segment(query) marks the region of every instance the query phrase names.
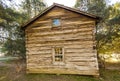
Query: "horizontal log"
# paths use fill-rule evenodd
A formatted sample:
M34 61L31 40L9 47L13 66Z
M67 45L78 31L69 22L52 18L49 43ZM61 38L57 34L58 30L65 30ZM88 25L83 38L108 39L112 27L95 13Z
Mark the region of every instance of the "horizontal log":
M74 15L68 16L71 14L69 13L67 14L59 14L59 18L64 19L71 18L82 17L79 15ZM50 20L57 17L55 16L57 15L50 15L52 16L45 15L43 16L37 20L40 21L44 21L47 20L45 21ZM34 24L35 24L35 23L34 22Z
M79 49L81 50L75 49L65 49L65 52L93 52L93 49L91 48L86 49L88 48L84 49Z
M33 24L42 24L51 23L51 20L45 20L41 21L37 21Z
M77 50L69 50L71 49L67 50L65 48L65 52L64 52L66 55L71 54L75 54L81 56L79 54L89 53L87 54L91 53L89 54L96 53L92 50L88 50L87 48L85 52L85 48L83 51L83 49ZM30 55L32 54L36 55L34 54L38 55L36 54L41 55L47 55L51 54L49 55L54 54L52 52L52 48L51 50L39 51L34 50L30 51L28 51L25 53ZM85 55L84 54L84 56L85 56Z
M86 52L66 52L65 55L65 57L69 57L67 58L72 57L77 57L75 56L82 57L97 57L97 54L96 53Z
M51 66L51 68L57 68L57 67L62 69L63 68L67 68L68 69L78 67L78 68L83 67L89 67L89 69L92 68L93 69L95 69L93 68L98 69L96 61L72 61L66 62L64 63L66 64L62 65L57 66L59 65L54 65L51 60L47 61L49 60L46 61L46 59L43 63L43 61L37 61L33 60L33 62L31 59L29 62L28 60L27 66L36 68L41 67L41 68L44 67L50 67L48 68L49 70Z
M73 38L75 37L71 38L67 37L68 38L64 38L60 39L62 38L56 39L38 39L36 40L34 39L27 41L28 44L33 43L38 43L36 42L43 43L47 42L45 43L49 42L62 41L69 41L80 40L84 40L82 41L87 40L92 40L92 36L83 36L76 38L77 37Z
M71 15L71 13L68 13L68 14L64 14L64 16L61 17L62 20L69 20L74 18L79 18L80 16L81 18L84 17L84 16L81 15L77 15L75 14L75 15ZM69 15L68 15L69 14Z
M40 42L38 41L38 42L31 42L31 43L28 43L28 42L26 44L29 47L32 47L33 46L33 43L35 45L35 44L39 44L40 46L53 46L54 47L54 46L64 46L64 45L68 45L64 43L64 44L60 44L60 43L53 43L53 42L63 42L64 40L59 40L59 41L43 41L43 42ZM72 40L65 40L67 42L68 41L68 42ZM82 40L83 41L89 40L89 39L86 39L86 40ZM77 40L73 40L73 41L77 41ZM87 45L87 44L84 44L84 45ZM54 44L52 45L52 44ZM53 46L53 45L55 45ZM91 39L90 39L91 40ZM31 45L32 45L32 46Z
M69 29L78 29L87 28L91 28L95 29L95 26L93 22L82 22L84 23L74 24L70 23L66 24L64 24L60 27L64 30Z
M42 37L30 37L25 40L31 41L29 40L37 40L35 39L40 40L45 40L43 41L48 40L52 40L56 39L54 40L67 39L74 38L79 39L92 38L93 38L91 34L84 34L86 35L77 34L75 35L73 34L69 35L65 35L57 36L56 34L56 36Z
M84 71L74 70L67 70L66 72L66 69L62 70L58 69L60 70L50 69L46 69L42 68L44 69L40 69L36 68L38 69L34 68L30 68L30 70L28 67L27 73L41 73L54 74L73 74L86 75L92 75L96 76L94 75L99 76L99 71L97 70L91 70L87 71L89 70Z
M62 22L71 21L69 20L74 21L72 22L77 21L85 21L89 19L87 18L86 20L85 18L81 19L80 20L79 16L75 16L69 17L71 16L67 17L63 17L65 16L61 14L61 18L62 16L61 20ZM39 20L34 23L35 24L39 23L39 24L52 23L52 20L48 19L50 20L46 19L48 20ZM71 19L72 17L72 20Z
M37 64L33 66L32 64L28 64L29 69L30 68L34 68L45 69L49 69L47 70L52 69L57 69L55 70L59 69L63 70L61 69L72 70L83 71L87 70L85 71L92 70L96 70L94 69L98 70L94 67L86 66L78 66L74 64L68 64L65 66L51 66L53 65L49 66L40 66Z
M61 24L62 28L63 28L67 26L75 26L80 25L80 29L81 27L81 25L87 26L88 24L88 26L92 25L93 28L95 22L93 21L81 21L82 20L78 18L76 18L80 21L77 21L73 20L76 19L75 17L74 19L71 20L73 21L67 20L69 21L65 20L62 20L62 26ZM48 20L44 21L37 21L36 24L38 25L30 27L33 29L44 29L45 28L46 30L46 27L51 28L51 25L52 21L51 20ZM63 23L63 21L64 21L64 22ZM67 23L66 24L66 22L67 22ZM77 24L77 22L78 22L78 23ZM81 22L81 23L80 24L80 22ZM46 26L46 24L47 24L47 25Z
M75 49L79 50L84 49L93 49L93 45L91 44L80 44L82 45L78 44L79 45L72 44L74 45L68 45L64 46L64 49Z
M74 59L70 60L72 59L66 59L70 62L96 62L96 59Z
M55 11L53 12L51 12L46 15L47 17L60 16L65 14L66 13ZM54 14L54 15L53 16L53 14Z
M65 49L78 49L76 50L85 49L89 49L89 48L93 49L93 45L92 44L90 45L91 44L86 45L82 44L83 45L78 44L78 45L73 44L72 46L72 44L68 45L67 44L63 46L61 46ZM54 46L53 47L54 44L51 46L46 45L46 47L41 47L41 44L37 45L35 45L31 47L29 47L29 44L26 50L29 51L36 51L47 50L51 50Z
M64 21L63 25L74 24L81 24L86 22L87 23L94 23L94 21L85 20L81 21L82 20L77 21L71 20L67 20L69 21Z
M61 27L60 30L63 29L61 30L70 29L74 29L78 28L76 29L85 28L89 28L90 27L95 28L94 23L96 22L82 22L84 23L74 24L70 24L72 23L66 24L68 25L63 24L59 27ZM39 26L32 26L28 29L26 29L26 33L32 32L32 30L35 30L37 32L41 32L50 31L51 30L51 26L50 25L46 26L42 26L38 25ZM49 20L49 22L50 22L50 21ZM31 30L31 31L30 32L30 30ZM52 31L53 31L53 30L52 29Z
M95 59L95 57L83 57L78 56L74 57L70 57L69 59L73 60L73 59L77 60L88 59L88 60L91 59ZM68 58L68 57L67 56L67 58Z
M83 48L79 49L63 49L66 51L64 53L68 54L66 53L70 54L68 53L72 54L70 53L75 54L73 53L77 54L81 54L85 52L85 53L92 53L90 52L95 53L92 48L88 48L84 49ZM31 54L36 54L34 53L39 54L47 54L52 53L52 49L46 50L40 50L38 49L34 50L30 50L30 49L25 53L29 54L33 53ZM87 51L85 51L85 50L86 50ZM36 52L37 52L38 53L36 53Z
M74 64L78 66L95 66L97 64L94 62L71 62L69 63Z
M51 41L47 42L49 41L39 42L28 43L28 41L26 42L27 48L30 48L31 46L31 48L35 46L36 47L45 47L43 46L47 47L45 46L50 47L59 46L63 46L63 47L67 45L67 46L70 45L68 46L72 45L76 45L76 44L85 46L86 45L93 45L94 41L93 43L92 39L88 39L84 40L78 40L70 41L72 40L67 40L63 41L65 40L61 41L60 40L56 41Z
M88 52L65 52L64 55L67 59L68 56L68 58L73 57L77 57L75 56L82 57L97 57L97 54L96 53ZM33 55L40 56L51 57L52 55L52 53L34 53L32 54L28 53L26 54L32 56Z
M47 42L43 42L45 43L41 42L35 43L37 42L33 43L32 43L28 45L32 45L35 46L33 45L39 46L43 45L41 44L46 45L42 47L46 47L48 44L48 47L50 43L50 45L55 44L56 46L56 44L70 45L86 45L84 44L89 45L93 45L94 43L94 41L90 40L85 40L87 41L82 40L78 40L72 41L68 40L70 41L61 41ZM63 45L61 45L61 46L62 46Z
M87 36L85 37L90 36L92 36L92 32L90 31L86 32L82 32L84 33L79 32L75 33L69 33L63 34L65 33L61 34L56 34L44 35L45 36L41 35L31 36L26 38L26 40L39 39L53 39L62 38L60 39L64 38L68 38L67 37L71 38L75 37L73 38L77 37L75 38L80 37L82 37Z
M80 16L72 17L69 16L68 18L68 16L63 18L62 17L63 22L66 22L67 20L67 22L71 21L75 22L73 21L95 21L91 19L81 15Z
M40 35L53 34L67 33L71 32L72 33L77 32L75 33L80 32L91 31L95 28L91 27L87 26L89 27L85 27L73 28L74 26L72 28L68 27L66 29L54 30L48 30L50 31L46 30L46 31L41 30L41 31L38 29L32 29L28 31L26 31L26 33L28 36L32 34L33 36L34 34L37 35L37 34Z

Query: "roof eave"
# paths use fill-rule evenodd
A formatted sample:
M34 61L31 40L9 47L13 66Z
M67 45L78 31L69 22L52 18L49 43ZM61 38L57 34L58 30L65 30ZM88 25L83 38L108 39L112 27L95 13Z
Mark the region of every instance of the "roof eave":
M41 13L34 17L30 20L22 25L21 28L24 29L33 22L37 19L44 14L49 11L56 6L59 7L72 11L77 13L82 14L89 17L99 20L101 20L101 18L92 14L90 14L86 12L81 11L76 9L71 8L60 4L54 3L54 4L42 11Z

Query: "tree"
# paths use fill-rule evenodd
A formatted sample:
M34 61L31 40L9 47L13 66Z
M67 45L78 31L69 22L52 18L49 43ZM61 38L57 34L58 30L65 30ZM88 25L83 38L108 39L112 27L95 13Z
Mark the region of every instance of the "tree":
M42 0L25 0L22 2L22 6L25 12L25 14L26 12L29 19L33 17L34 16L35 16L41 11L46 8L46 3Z
M120 45L119 41L120 37L120 21L119 23L120 19L120 15L119 17L120 13L120 9L119 6L120 8L120 3L116 3L113 5L108 7L110 15L109 16L109 20L108 18L107 24L106 31L107 29L105 36L104 35L104 39L105 40L101 41L102 45L100 49L99 50L100 53L104 53L107 52L108 53L109 51L110 54L115 53L117 54L120 53L119 49Z
M75 6L77 8L86 6L87 8L87 10L83 10L83 11L91 13L96 15L102 18L102 19L99 24L98 24L96 28L98 28L95 30L97 30L96 34L97 46L98 54L103 54L104 57L104 54L109 54L107 55L116 54L120 54L120 49L119 51L120 45L119 41L120 39L120 21L119 23L120 19L120 3L117 2L117 3L113 5L109 5L106 3L110 1L108 0L85 0L86 2L86 3L82 1L84 0L77 0L77 2ZM84 6L79 6L82 5L83 5L84 3ZM104 59L103 63L105 61ZM104 64L103 66L105 66Z
M120 24L119 20L120 22L120 2L118 2L113 5L109 7L109 12L110 14L109 18L109 22L108 22L110 25L115 24Z
M87 11L88 9L88 4L89 0L76 0L76 3L74 7L80 9L82 11Z
M82 10L82 7L85 8L83 7L86 6L87 10L84 11L86 12L97 15L98 16L102 18L101 22L100 22L96 28L97 32L96 33L97 47L99 49L100 48L102 44L99 42L102 40L104 40L104 38L106 31L105 32L107 20L109 19L108 6L107 8L106 0L77 0L75 7L77 8L81 7ZM84 5L83 4L85 5L83 6L80 5Z
M0 41L3 47L2 48L2 52L6 53L4 54L15 56L13 55L22 56L20 57L25 58L25 49L24 36L24 32L22 32L20 28L20 24L25 20L26 20L25 16L22 14L18 12L7 6L1 2L0 5L0 12L1 10L0 17L0 27L5 34L4 36L0 35L0 38L3 39L4 39L4 41Z
M40 11L44 9L46 5L42 0L25 0L22 2L20 7L19 7L19 11L17 11L15 7L10 7L12 6L5 4L8 2L6 1L10 1L10 2L15 5L15 3L11 0L0 0L0 27L1 30L0 33L2 32L6 35L2 36L2 34L0 34L0 39L4 39L4 41L0 41L0 44L2 44L2 53L3 51L6 55L17 56L24 58L25 58L25 38L24 31L21 30L21 25L29 19L35 15L37 15L39 12ZM21 9L24 9L22 12ZM18 9L18 6L16 6L17 7Z

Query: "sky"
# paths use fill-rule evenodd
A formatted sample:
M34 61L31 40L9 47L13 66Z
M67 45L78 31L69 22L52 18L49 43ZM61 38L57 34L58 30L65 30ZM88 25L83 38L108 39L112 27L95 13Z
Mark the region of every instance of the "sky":
M111 2L111 4L113 4L117 2L120 2L120 0L110 0Z

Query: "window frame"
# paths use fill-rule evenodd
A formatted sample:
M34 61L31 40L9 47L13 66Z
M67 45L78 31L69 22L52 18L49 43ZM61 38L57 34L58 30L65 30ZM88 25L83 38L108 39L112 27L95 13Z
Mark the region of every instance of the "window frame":
M53 64L56 65L64 65L65 64L64 59L64 48L59 46L55 47L53 47L52 50L53 55L52 53L53 60ZM62 48L62 61L55 61L55 56L56 56L55 52L55 48Z
M62 18L57 17L55 18L53 18L52 21L52 28L60 28L62 24L61 19ZM60 23L61 24L57 26L53 25L53 20L55 19L59 19Z

